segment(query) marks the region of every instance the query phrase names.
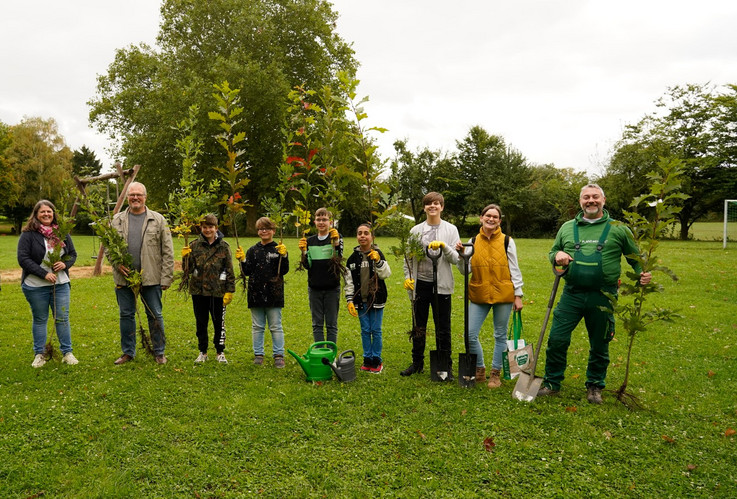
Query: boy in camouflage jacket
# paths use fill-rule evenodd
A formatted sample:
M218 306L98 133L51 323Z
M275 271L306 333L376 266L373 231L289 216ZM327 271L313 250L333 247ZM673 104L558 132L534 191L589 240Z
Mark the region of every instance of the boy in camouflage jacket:
M189 291L192 297L198 343L200 353L195 362L200 363L207 360L208 340L208 327L209 317L212 317L214 332L213 342L217 353L217 361L228 364L224 355L225 341L225 316L226 306L231 302L235 288L235 278L229 245L218 230L218 218L212 214L206 216L201 224L201 235L187 247L182 250L183 259L188 259L187 269L189 273Z

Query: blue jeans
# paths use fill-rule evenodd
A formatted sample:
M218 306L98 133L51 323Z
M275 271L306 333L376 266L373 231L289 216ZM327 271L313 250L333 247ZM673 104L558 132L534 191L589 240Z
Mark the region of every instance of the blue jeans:
M327 332L327 341L337 343L338 330L337 326L338 322L338 315L340 296L340 287L325 290L308 288L308 292L312 321L314 343L326 340L323 328L323 324Z
M281 308L277 307L269 307L265 308L259 307L250 308L252 319L252 334L254 355L260 356L264 356L264 340L266 324L267 320L272 339L272 351L274 356L284 356L284 335L281 320Z
M365 304L360 304L357 308L361 329L361 333L363 353L364 358L378 358L381 362L382 344L382 334L383 308L374 308L372 307L367 310Z
M513 305L512 303L487 304L477 304L469 301L469 353L477 355L477 367L485 367L484 363L483 352L479 338L480 329L489 312L493 309L493 314L494 334L495 344L492 363L492 369L502 369L502 363L503 353L506 349L506 340L509 318L511 314Z
M22 290L31 308L33 320L32 325L33 342L34 354L44 354L47 338L47 325L50 308L54 313L55 327L62 354L72 352L71 333L69 319L70 293L70 282L53 286L32 287L22 284Z
M140 296L148 321L148 325L155 355L163 355L165 348L165 337L161 298L162 292L160 285L141 286ZM135 358L136 350L136 302L134 294L129 287L116 287L116 295L119 308L121 344L123 353Z

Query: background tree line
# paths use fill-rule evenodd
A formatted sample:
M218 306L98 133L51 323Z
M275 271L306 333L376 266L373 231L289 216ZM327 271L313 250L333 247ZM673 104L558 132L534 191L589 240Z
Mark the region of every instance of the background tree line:
M443 193L446 200L445 215L469 233L480 208L491 202L499 203L505 212L504 229L515 236L548 236L577 211L578 190L589 181L597 181L606 189L608 209L618 217L635 195L647 191L648 175L660 157L684 159L688 168L683 192L691 196L680 214L682 239L694 221L719 208L724 197L737 197L737 86L690 85L669 88L640 122L626 127L602 175L593 179L578 171L530 163L522 152L480 126L472 126L453 151L414 149L405 140L394 143L394 158L379 157L372 134L382 131L362 128L365 101L356 96L358 62L351 47L335 32L337 15L325 0L281 0L188 2L163 0L156 48L141 44L119 49L105 74L98 77L96 94L89 100L91 125L115 140L116 155L128 166L142 164L139 179L148 186L150 206L165 211L171 194L181 187L182 163L177 144L182 138L178 124L191 117L188 136L202 146L191 166L194 176L208 185L218 177L217 170L229 160L215 138L223 130L208 115L214 108L213 85L226 81L237 90L243 111L235 124L245 136L238 153L248 182L242 193L246 203L244 226L252 231L255 219L264 213L263 200L286 186L283 209L288 212L301 202L307 210L326 203L339 211L344 232L393 204L417 221L422 217L421 197L431 189ZM0 124L0 210L19 226L39 197L58 199L71 176L99 173L101 164L86 147L71 152L59 134L54 120L31 117L15 125Z

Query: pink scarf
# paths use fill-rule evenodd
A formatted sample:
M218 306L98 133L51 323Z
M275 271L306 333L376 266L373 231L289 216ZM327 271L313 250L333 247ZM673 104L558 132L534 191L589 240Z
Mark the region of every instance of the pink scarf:
M61 241L57 234L54 231L58 229L58 225L54 225L48 226L40 224L38 230L51 244L52 248L56 249L60 247L62 248L65 247L65 242Z

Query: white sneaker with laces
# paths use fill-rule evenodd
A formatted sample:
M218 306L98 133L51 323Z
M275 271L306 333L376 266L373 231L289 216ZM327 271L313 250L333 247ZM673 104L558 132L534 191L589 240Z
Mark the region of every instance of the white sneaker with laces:
M218 362L225 364L228 364L228 362L224 354L225 353L219 353L216 358Z
M46 358L44 354L36 354L34 360L32 364L32 367L37 368L44 366L46 362Z
M74 356L72 352L67 352L63 357L61 362L69 365L75 365L79 363L78 359Z
M195 363L203 363L208 359L208 355L206 353L200 352L198 357L195 359Z

